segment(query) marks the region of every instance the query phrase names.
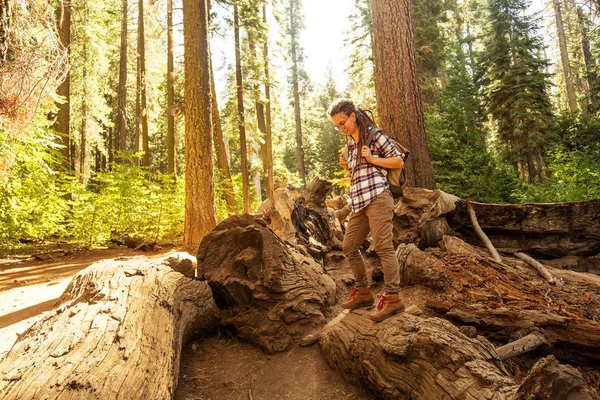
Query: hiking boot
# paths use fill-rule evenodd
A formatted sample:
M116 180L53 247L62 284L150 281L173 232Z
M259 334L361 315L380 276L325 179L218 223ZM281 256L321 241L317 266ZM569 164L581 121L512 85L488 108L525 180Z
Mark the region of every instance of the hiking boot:
M370 287L355 287L351 289L348 300L344 303L341 304L342 308L348 309L352 310L360 307L374 305L374 299L370 291Z
M405 311L405 307L397 293L386 295L379 295L380 300L377 306L377 311L370 316L371 320L378 322L382 321L391 316L397 313Z

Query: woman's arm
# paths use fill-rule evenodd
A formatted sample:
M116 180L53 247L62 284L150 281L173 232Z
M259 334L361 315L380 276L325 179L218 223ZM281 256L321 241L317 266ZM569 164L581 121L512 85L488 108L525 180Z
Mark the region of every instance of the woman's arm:
M400 157L388 157L390 158L373 157L370 148L367 146L363 146L361 149L361 155L370 163L377 166L384 168L390 168L394 169L403 167L403 159Z

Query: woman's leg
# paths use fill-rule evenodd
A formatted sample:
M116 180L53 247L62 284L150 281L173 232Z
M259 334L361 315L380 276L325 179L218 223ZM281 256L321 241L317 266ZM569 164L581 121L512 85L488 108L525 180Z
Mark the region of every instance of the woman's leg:
M379 257L380 257L385 280L385 290L386 294L393 294L398 293L400 289L399 266L395 253L392 241L393 223L393 211L394 203L390 191L386 190L379 195L376 199L372 201L366 209L365 213L368 219L371 233L374 243L375 250Z
M360 249L369 232L369 224L363 209L357 213L352 213L349 219L343 241L342 246L344 254L351 267L356 283L356 287L368 287L368 282L365 264L362 256L360 252Z

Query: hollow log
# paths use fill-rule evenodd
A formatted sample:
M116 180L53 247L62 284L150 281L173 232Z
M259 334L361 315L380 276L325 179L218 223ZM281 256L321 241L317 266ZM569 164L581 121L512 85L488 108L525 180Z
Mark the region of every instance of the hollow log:
M258 218L246 214L233 216L219 224L200 244L197 257L199 273L207 279L220 312L222 325L234 331L241 338L259 347L268 354L286 350L299 341L310 331L324 324L326 307L335 302L336 284L311 257L304 256L279 238Z
M0 397L4 399L164 399L172 397L178 381L180 355L183 344L197 334L209 334L215 331L217 324L217 309L207 284L187 278L171 269L164 259L136 258L105 260L92 265L75 276L59 300L53 312L35 324L22 335L0 364Z
M439 318L423 318L405 313L398 314L378 324L373 323L368 317L369 311L359 310L343 312L326 326L321 334L320 343L323 355L330 365L349 380L367 387L381 399L436 400L446 398L479 400L484 399L511 399L518 388L513 379L496 356L492 345L482 337L471 339L462 334L459 329L447 321Z
M600 252L600 199L581 202L541 204L490 204L471 202L481 227L498 250L513 253L519 251L544 258L557 258L570 255L595 256ZM469 243L476 244L481 243L474 232L470 222L465 203L459 201L455 210L447 215L449 226Z

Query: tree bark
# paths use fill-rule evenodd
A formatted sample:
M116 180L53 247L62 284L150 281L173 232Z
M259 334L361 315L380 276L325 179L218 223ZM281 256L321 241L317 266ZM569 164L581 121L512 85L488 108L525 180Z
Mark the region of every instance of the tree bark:
M143 155L142 160L142 165L146 167L150 167L149 141L147 99L146 66L145 42L144 21L144 0L139 0L138 25L138 46L139 68L138 73L140 96L140 110L141 134Z
M408 186L435 189L435 181L427 144L421 98L416 67L412 4L410 0L389 1L385 0L372 0L374 41L373 46L375 58L375 86L380 124L383 129L406 146L411 151L411 158L406 164Z
M304 186L306 186L306 174L304 162L304 153L302 141L302 130L301 111L299 90L298 49L297 49L299 37L297 24L295 20L297 11L294 9L294 5L298 6L297 0L290 0L290 26L291 46L292 68L292 81L294 101L295 132L296 144L296 151L297 165L300 179L302 180Z
M269 71L269 52L268 39L265 39L263 51L264 75L264 88L266 101L265 106L265 112L266 122L265 147L266 156L265 159L265 168L267 172L267 197L270 199L274 199L274 180L273 161L272 138L271 102L270 86L271 87ZM263 3L263 22L267 24L266 5Z
M287 245L267 227L262 219L246 214L233 216L219 224L202 242L198 250L197 261L199 275L207 279L212 290L215 301L220 310L221 322L224 326L234 326L238 337L255 345L270 354L286 350L301 340L307 332L325 323L325 307L334 303L336 292L336 284L312 258L302 255Z
M195 252L203 237L211 231L216 224L213 179L211 107L210 72L208 30L208 10L206 0L183 0L184 28L185 80L185 135L186 141L185 152L186 160L185 183L186 187L184 235L183 243L184 249Z
M567 101L570 113L576 113L578 110L577 100L570 63L563 23L560 0L553 0L554 12L559 42L560 53L561 55L561 60L566 89Z
M57 90L58 95L64 98L64 102L58 105L58 111L54 128L61 136L61 143L62 145L61 152L63 156L63 168L68 171L73 169L71 157L70 117L70 67L65 74L65 79L59 86ZM70 49L71 35L70 31L71 23L71 0L64 0L59 3L58 22L58 29L61 46L65 49L67 56L68 62L70 62ZM10 10L2 10L5 12Z
M438 318L423 318L406 313L398 314L376 325L368 318L369 312L361 309L350 312L344 311L324 328L320 341L323 356L329 364L347 379L368 388L381 399L403 399L408 398L417 400L450 398L479 399L484 398L511 399L518 386L496 356L492 345L482 337L470 340L448 321Z
M12 12L11 9L12 4L11 0L2 0L0 10L0 66L6 62L9 46L9 42L10 38L9 35L11 23L10 17Z
M122 10L120 51L119 72L118 106L115 130L115 149L123 152L127 151L127 63L128 59L127 55L128 51L128 0L122 0ZM126 159L121 159L120 162L124 163Z
M174 61L173 19L173 0L167 0L167 45L168 49L167 70L168 81L167 92L167 174L176 174L175 155L175 138L174 93L175 80Z
M213 139L218 168L220 173L221 182L223 186L223 189L228 212L230 216L238 212L234 189L228 160L221 123L214 79L214 72L212 68L212 58L211 61L211 92L213 93L212 100L211 116L213 129Z
M551 258L557 258L569 255L592 256L600 253L600 200L591 200L582 202L542 204L490 204L470 202L477 214L479 223L491 241L498 250L513 253L519 251L526 252L534 257ZM448 214L447 221L452 229L463 236L468 242L476 244L480 243L474 236L464 204L459 202L455 211Z
M251 202L249 180L248 158L246 137L245 122L245 117L243 97L242 69L241 62L240 37L240 29L239 20L238 1L235 0L233 5L234 7L234 31L236 74L238 124L240 135L240 151L242 175L244 212L251 213Z
M5 399L69 398L74 399L161 399L172 398L178 382L180 357L183 344L199 334L210 334L216 332L218 312L207 283L193 280L173 271L165 260L137 258L126 260L104 260L87 268L74 277L52 312L26 331L0 363L0 391Z

